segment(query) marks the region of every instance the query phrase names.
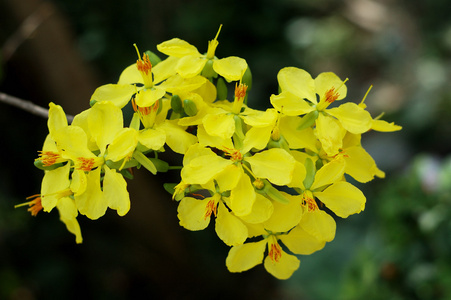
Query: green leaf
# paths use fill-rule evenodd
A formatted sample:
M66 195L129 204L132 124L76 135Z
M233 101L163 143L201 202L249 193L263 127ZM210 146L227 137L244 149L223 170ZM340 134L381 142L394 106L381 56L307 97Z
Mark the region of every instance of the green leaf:
M156 167L150 159L146 157L143 153L139 151L135 151L133 154L133 158L134 158L143 166L154 175L157 173L157 169Z

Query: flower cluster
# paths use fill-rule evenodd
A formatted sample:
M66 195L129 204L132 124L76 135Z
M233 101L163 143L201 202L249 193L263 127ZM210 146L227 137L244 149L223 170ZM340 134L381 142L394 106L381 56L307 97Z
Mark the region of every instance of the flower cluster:
M319 250L335 238L336 223L330 213L342 218L361 212L365 206L365 195L347 179L363 183L385 175L361 145L361 135L371 130L386 132L400 130L400 126L374 118L365 109L364 98L359 104L348 102L337 105L347 94L346 82L333 73L321 73L314 79L304 70L293 67L284 68L278 73L279 93L270 97L272 107L262 111L247 107L247 97L251 87L251 73L245 60L235 56L219 59L215 56L219 33L208 44L207 52L203 55L194 46L183 40L175 38L157 45L157 49L168 57L163 60L149 50L141 55L136 46L138 60L123 71L117 84L103 85L94 92L90 101L91 107L76 116L69 126L63 108L50 102L48 124L49 132L35 165L45 171L40 194L28 203L33 216L40 210L49 212L56 207L69 231L75 235L77 244L83 242L77 218L79 213L93 220L103 216L108 208L115 210L121 217L131 209L126 178L132 178L132 168L144 167L154 174L170 170L168 163L158 158L158 153L169 149L184 156L180 183L166 185L174 200L179 202L177 211L181 226L190 230L204 230L214 218L217 236L231 248L226 261L227 268L232 272L243 272L263 262L267 271L280 280L289 278L301 263L296 255L307 255ZM134 114L128 127L124 126L123 108L128 105L133 108ZM234 93L228 92L229 84L234 88Z

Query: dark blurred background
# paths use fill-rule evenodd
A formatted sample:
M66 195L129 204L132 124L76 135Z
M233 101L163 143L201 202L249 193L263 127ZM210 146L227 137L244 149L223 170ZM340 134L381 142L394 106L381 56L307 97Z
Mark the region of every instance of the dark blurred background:
M270 94L277 93L277 72L286 65L306 69L314 77L321 72L331 71L348 80L348 101L360 101L370 85L374 85L366 101L373 118L385 111L384 119L402 125L404 130L394 133L371 132L363 136L363 144L388 176L360 186L367 197L366 211L345 220L337 219L337 237L318 253L301 258L301 268L287 281L277 281L260 266L241 274L230 274L224 265L228 249L215 235L213 223L203 232L189 232L178 225L176 205L162 187L162 182L178 180L176 173L155 177L140 169L129 185L133 208L122 218L112 210L96 222L79 215L84 242L77 246L55 211L31 217L25 208L14 209L14 205L25 201L25 197L38 193L43 173L32 165L47 133L46 120L0 102L1 151L0 186L0 299L317 299L451 299L451 155L451 85L451 25L449 1L389 0L310 1L304 0L252 1L224 0L212 1L90 0L0 0L0 91L46 107L50 101L60 104L68 114L76 114L89 107L89 98L97 86L116 81L121 71L137 59L132 43L137 43L141 50L157 51L156 44L175 37L186 40L203 52L222 24L216 56L221 57L235 55L246 59L253 72L254 83L249 96L249 106L261 109L268 107Z

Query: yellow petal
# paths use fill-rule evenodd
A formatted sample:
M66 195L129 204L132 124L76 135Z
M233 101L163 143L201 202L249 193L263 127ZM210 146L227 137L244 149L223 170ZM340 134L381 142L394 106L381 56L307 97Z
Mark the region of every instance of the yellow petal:
M296 161L293 173L292 180L288 185L290 187L297 187L303 189L304 189L304 185L303 182L306 176L306 170L304 164L303 164L298 161Z
M339 151L342 147L342 141L344 136L346 132L341 126L338 120L334 118L329 116L325 116L320 112L316 121L316 133L317 137L320 141L325 152L330 156L335 156Z
M373 158L360 146L356 146L345 149L345 172L351 176L356 180L360 182L365 183L372 180L376 174L378 170L375 162Z
M262 111L251 109L247 107L246 107L243 113L240 114L240 116L246 124L251 126L254 127L261 127L274 126L275 123L278 117L278 112L274 109L268 109L264 112Z
M146 89L141 90L136 96L135 100L137 105L140 107L149 107L155 104L155 102L162 98L166 93L165 89L162 88L158 86L154 86L154 87Z
M153 79L154 84L157 84L170 77L176 74L176 66L179 60L179 58L175 57L169 57L159 63L151 69L154 77L154 81Z
M181 172L182 179L185 183L190 184L204 184L211 180L215 176L222 171L229 165L233 162L218 156L210 150L208 151L203 155L194 158L190 160L188 164L183 163L185 164Z
M289 250L296 254L305 255L309 255L321 249L325 246L326 242L317 238L306 231L300 226L297 226L291 230L287 235L280 235L279 237L283 244L288 247Z
M266 221L272 216L274 209L272 202L269 199L258 193L256 193L256 199L253 205L251 213L247 215L241 216L239 217L243 220L248 223L255 224L261 223Z
M68 197L64 197L60 199L57 205L57 209L59 210L60 220L65 224L68 231L74 234L76 238L76 243L79 244L83 241L79 224L76 218L78 214L77 209L75 205L74 200Z
M294 95L299 99L307 99L316 105L315 83L310 74L304 70L298 68L292 67L287 67L280 70L277 76L280 88L281 88L282 92L288 92Z
M303 148L311 150L315 152L317 151L317 139L311 127L301 130L297 130L301 118L297 117L284 116L280 118L279 124L279 128L281 133L288 143L291 149L303 149Z
M245 158L245 160L251 164L252 170L257 177L261 178L265 178L277 185L285 185L291 182L294 168L295 161L293 157L284 150L279 148L274 148L255 154L254 156Z
M92 158L96 158L96 156L88 149L87 144L87 138L86 134L83 129L77 126L70 125L59 130L54 134L54 139L57 144L59 150L62 151L62 156L65 158L69 158L76 162L78 157Z
M177 120L166 120L162 123L160 123L156 129L164 131L166 138L166 144L175 152L181 154L185 154L185 153L189 147L197 142L197 138L196 136L185 131L183 127L177 125Z
M256 194L254 188L248 175L243 174L235 187L231 192L230 199L230 203L231 203L230 207L234 214L238 216L248 215L251 211L256 198Z
M344 173L345 167L345 161L341 158L337 158L324 165L316 172L314 181L310 189L310 190L314 190L321 187L326 186L341 180Z
M46 171L42 181L41 188L41 203L44 211L49 212L56 206L59 199L58 192L68 189L70 185L69 175L70 169L70 163L67 163L66 165L50 171Z
M294 272L299 268L300 264L300 260L296 256L289 254L282 250L281 252L282 254L277 262L272 260L268 255L264 261L264 266L267 271L275 277L279 279L284 280L290 278Z
M229 113L223 112L224 113L213 114L209 114L203 118L203 123L204 127L207 133L212 136L217 136L223 139L231 138L235 130L235 123L233 115Z
M261 263L262 263L266 246L266 239L258 242L252 243L248 243L241 245L232 247L226 259L226 266L230 272L242 272L248 270Z
M250 151L252 148L259 149L265 149L270 139L273 126L269 126L265 127L251 127L246 133L245 138L243 142L243 148L241 149L242 153L246 153Z
M307 232L315 237L320 241L329 242L333 240L335 236L336 228L336 224L334 220L330 215L325 212L321 210L317 210L310 212L306 212L303 216L300 222L299 226L303 228Z
M278 95L271 95L270 100L274 108L286 115L291 116L296 116L306 114L310 112L315 110L315 108L302 98L288 91L284 91Z
M80 213L84 215L93 220L97 219L104 215L107 209L108 205L108 199L104 195L100 187L100 167L87 174L87 184L85 192L79 196L75 196L75 203Z
M208 225L210 221L210 216L206 217L206 209L207 205L211 198L206 198L202 200L197 199L190 197L184 197L180 202L177 211L181 226L189 230L196 231L205 229Z
M117 84L120 85L142 84L144 83L143 78L140 72L137 68L137 64L135 63L134 63L123 70L120 76Z
M357 104L348 102L343 104L338 107L332 108L326 111L331 115L337 118L340 122L344 129L350 132L355 134L359 134L363 133L367 131L371 128L372 122L371 114L367 111L358 106Z
M204 126L200 125L198 127L197 134L199 141L200 144L204 146L208 146L220 149L226 148L233 149L234 145L231 138L230 137L225 139L221 137L217 136L213 136L208 134L205 129Z
M104 170L105 170L105 174L103 182L103 188L104 196L108 201L108 207L117 211L118 216L124 216L130 209L130 201L129 194L127 190L127 184L125 180L121 174L116 172L116 170L112 169L105 165Z
M178 62L176 67L176 71L184 78L190 78L200 74L205 65L207 61L206 57L202 57L197 55L188 55L190 56L185 56L181 58Z
M100 87L96 89L91 97L90 101L97 101L95 102L103 101L107 101L111 102L119 108L123 108L131 99L132 95L137 92L136 86L127 84L107 84Z
M103 101L95 104L91 109L91 111L88 116L88 122L89 130L93 139L95 140L100 150L102 155L103 155L106 149L107 145L111 143L115 137L119 130L123 129L123 117L121 109L114 105L112 102Z
M216 58L213 62L213 67L214 71L223 77L228 81L240 81L248 66L244 59L237 57L233 56L217 60Z
M107 160L118 161L125 158L130 157L134 151L137 145L138 141L138 133L136 130L129 128L124 128L119 131L114 139L108 147L108 153L106 157Z
M229 246L233 246L240 245L244 243L248 236L248 231L246 226L235 216L231 213L227 209L222 202L219 202L218 210L218 214L216 219L215 230L218 236L223 242Z
M49 130L49 133L52 135L53 132L55 132L61 128L68 126L67 118L61 106L55 104L51 102L50 104L49 102L48 122L47 122Z
M371 129L382 132L390 132L397 131L402 129L402 126L396 125L392 122L393 123L389 123L383 120L373 120L371 125Z
M235 164L230 164L232 165L229 165L221 172L215 177L215 180L221 192L228 191L234 189L237 185L241 177L244 173L243 172L242 167Z
M268 220L264 222L265 229L267 229L273 232L285 232L296 226L300 221L302 217L303 211L301 204L302 196L293 196L286 193L282 192L285 197L290 201L288 204L284 204L277 201L273 202L274 211L271 216Z
M314 195L339 217L346 218L352 214L358 213L365 209L365 205L366 199L363 193L357 188L351 184L347 182L342 181L334 184L329 187L322 192L313 193Z
M162 149L160 148L164 146L164 145L166 141L166 134L164 130L159 128L154 129L150 128L148 128L139 132L138 137L138 141L143 145L149 149L156 150Z
M157 50L169 56L181 57L189 55L200 55L196 47L192 45L185 41L178 38L174 38L172 39L164 42L157 45Z
M340 100L346 97L347 91L347 87L339 77L335 74L331 72L325 72L318 75L314 80L316 93L320 96L320 102L325 100L325 96L327 92L334 88L334 92L339 94L336 100Z

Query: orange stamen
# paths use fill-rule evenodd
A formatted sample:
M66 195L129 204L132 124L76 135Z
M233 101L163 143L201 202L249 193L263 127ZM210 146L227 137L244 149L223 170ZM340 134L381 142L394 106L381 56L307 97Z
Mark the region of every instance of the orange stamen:
M151 72L152 66L148 55L144 53L142 60L141 58L137 60L137 69L141 72L145 73L147 75Z
M44 166L47 167L52 165L56 163L57 160L61 157L59 153L57 153L50 151L40 151L38 160L41 160Z
M41 201L41 196L40 194L36 194L26 198L27 200L30 199L35 199L28 202L20 204L15 206L15 208L27 205L31 207L26 211L29 211L30 212L32 216L36 216L40 210L41 211L43 209Z
M93 158L91 158L77 157L78 165L77 169L88 172L92 170L95 166L95 159Z
M235 87L235 99L236 97L238 101L242 101L246 95L247 90L248 86L245 84L240 83L238 86L238 82Z
M330 104L331 103L338 99L338 98L340 94L337 92L336 92L334 87L331 88L331 89L326 92L325 97L325 101Z
M269 250L268 255L273 262L279 262L280 259L282 255L282 251L280 246L277 242L276 238L274 237L271 238L273 239L269 242L268 246Z
M205 220L210 217L212 213L213 213L216 218L217 212L217 204L215 200L212 199L208 201L205 211L204 220Z
M302 201L302 205L307 208L308 212L312 212L318 210L319 210L318 206L316 202L313 197L312 197L306 193L304 193L303 196Z
M243 158L242 153L238 150L225 147L224 146L225 151L225 155L230 157L232 161L242 161Z

